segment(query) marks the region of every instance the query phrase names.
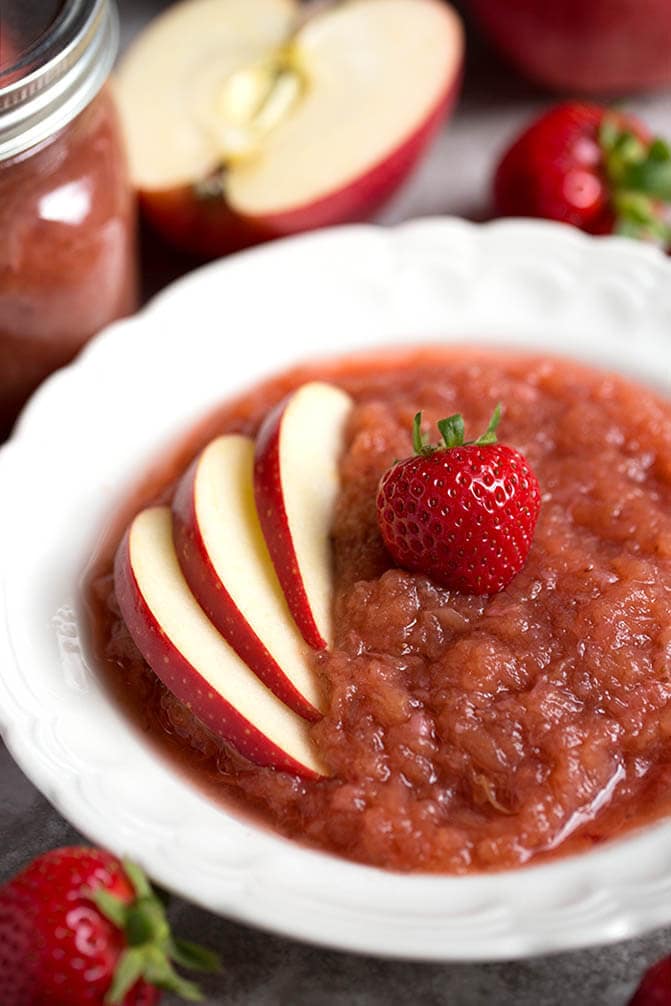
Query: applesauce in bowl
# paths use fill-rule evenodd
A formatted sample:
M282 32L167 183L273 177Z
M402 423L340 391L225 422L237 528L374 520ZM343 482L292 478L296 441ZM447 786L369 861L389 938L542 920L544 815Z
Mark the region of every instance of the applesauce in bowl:
M553 357L498 351L435 348L307 367L271 380L219 410L185 445L162 479L143 488L130 506L170 500L185 459L215 434L234 432L255 435L264 416L291 388L309 379L327 380L344 389L354 398L340 464L341 485L332 532L335 575L333 647L311 657L326 699L324 715L309 731L330 776L315 782L247 762L202 723L162 685L138 653L119 614L111 570L112 548L99 562L89 587L99 659L121 700L144 729L217 798L247 810L291 838L364 863L393 870L455 873L507 869L554 855L586 849L670 810L671 656L671 404L620 377ZM482 429L497 401L505 403L500 438L525 454L539 478L543 496L540 519L526 566L500 594L473 597L439 587L425 576L395 568L377 528L375 501L378 480L395 459L409 456L412 416L421 408L429 422L463 411L467 429Z
M96 339L75 364L46 382L25 413L11 442L0 451L0 552L0 723L6 744L25 772L87 838L142 864L158 883L215 912L310 942L373 954L435 961L516 958L620 939L671 922L670 820L660 815L664 794L662 759L656 776L643 770L638 796L616 803L623 781L616 779L610 806L640 827L610 819L608 806L594 818L612 840L575 827L559 851L538 852L523 868L469 867L459 875L425 866L411 870L381 869L323 849L313 837L285 838L250 795L222 787L212 748L195 749L189 712L176 707L157 724L150 677L140 730L132 712L140 706L114 664L124 703L111 697L83 601L82 574L96 551L102 564L138 507L168 495L196 452L237 414L237 430L255 431L273 397L317 374L348 389L361 409L353 373L343 379L324 362L296 372L296 363L366 352L369 372L384 347L414 344L456 356L478 352L551 359L599 384L604 372L643 388L644 416L651 400L664 412L671 395L669 262L654 250L623 240L592 240L561 226L515 221L477 227L457 220L431 220L392 229L354 227L286 241L213 265L178 283L138 316ZM641 730L631 724L640 694L631 686L625 710L599 712L626 725L628 739L616 741L631 767L634 749L662 752L663 713L648 715L650 696L642 689ZM547 495L545 462L532 452L539 426L524 435L518 405L507 395L499 440L528 451ZM564 773L604 772L610 750L593 740L594 760L581 760L586 750L578 741ZM609 430L635 428L633 407L604 431L583 430L600 448L588 455L597 465L601 452L626 451L611 442ZM345 598L347 567L362 582L386 584L391 572L358 568L355 555L337 570ZM407 640L390 639L390 681L407 645L421 653L423 626L412 626ZM549 503L545 500L528 564L509 589L521 587L544 535ZM629 507L661 474L653 461L640 482L627 482ZM353 673L354 653L339 642L342 668L328 667L330 680ZM506 811L519 809L502 789L495 762L486 771L500 783L491 794ZM357 612L345 612L354 633L376 635ZM607 625L582 623L581 630L592 646ZM463 405L469 435L476 434L476 403ZM463 830L468 789L453 800ZM633 563L630 545L616 542L610 553ZM399 413L394 424L406 447L409 427ZM404 672L403 687L414 692L422 682ZM347 738L356 757L368 736ZM437 404L426 399L427 430ZM393 702L375 712L390 722ZM467 690L452 668L450 686ZM464 630L463 614L445 629ZM574 404L578 412L592 401L587 394ZM504 830L509 816L491 807ZM646 431L660 450L659 428ZM472 743L473 764L485 754ZM484 801L473 819L490 814ZM652 797L643 801L646 774ZM544 783L553 794L558 775ZM274 376L290 373L279 387Z

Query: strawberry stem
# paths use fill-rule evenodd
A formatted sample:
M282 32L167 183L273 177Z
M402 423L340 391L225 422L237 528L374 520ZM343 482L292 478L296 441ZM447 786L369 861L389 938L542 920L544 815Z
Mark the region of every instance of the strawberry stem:
M616 232L622 235L651 240L667 249L671 247L671 147L663 140L657 137L648 145L628 129L623 129L614 115L606 115L603 120L599 133L599 141L603 154L605 171L610 185L612 206L616 216Z
M143 871L135 864L123 861L124 870L135 891L136 898L128 904L104 889L88 890L82 893L94 902L100 913L124 933L127 948L120 957L111 986L105 999L107 1006L118 1006L137 982L142 979L153 986L172 992L188 1001L201 1001L202 997L196 985L180 976L175 970L172 962L193 970L212 972L219 970L219 959L215 954L196 945L173 938L164 906L152 889Z
M494 410L486 430L481 436L474 440L464 441L465 430L463 416L458 413L436 422L443 442L435 445L429 444L421 429L422 413L418 412L414 417L412 435L414 451L416 455L428 456L438 450L445 450L460 446L483 446L497 442L496 430L501 418L501 406L499 402Z

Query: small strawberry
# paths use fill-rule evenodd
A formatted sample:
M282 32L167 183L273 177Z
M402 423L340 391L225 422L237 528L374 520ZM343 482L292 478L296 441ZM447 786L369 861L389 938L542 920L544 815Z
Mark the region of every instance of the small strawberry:
M671 957L665 957L650 967L645 974L633 997L630 1001L629 1006L671 1006Z
M537 479L524 457L513 448L497 443L496 431L501 409L497 406L486 432L475 441L464 443L464 423L461 415L454 415L437 423L443 442L437 446L427 446L421 432L421 412L415 416L413 432L414 456L394 464L381 478L377 498L378 523L387 549L400 567L425 574L441 585L463 593L483 595L496 593L508 585L526 562L540 508L540 493Z
M652 138L644 125L631 116L593 104L568 102L553 107L530 125L515 141L500 161L494 178L494 202L497 215L547 218L572 224L591 234L615 233L650 240L665 248L671 247L671 150L665 141Z
M153 893L142 871L131 863L122 863L109 853L87 848L72 847L55 850L39 857L0 890L0 1003L4 1006L109 1006L153 1006L161 999L159 989L171 990L191 1002L202 999L196 986L177 975L172 963L201 970L215 970L218 962L213 954L184 941L173 939L162 902Z

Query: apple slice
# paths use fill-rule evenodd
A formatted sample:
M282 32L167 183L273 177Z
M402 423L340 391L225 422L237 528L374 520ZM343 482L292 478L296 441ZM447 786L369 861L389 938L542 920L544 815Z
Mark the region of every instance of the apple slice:
M182 574L174 547L171 511L166 507L154 507L141 512L133 521L118 550L115 562L115 590L123 618L140 652L163 683L208 727L252 762L309 778L316 778L325 774L312 745L307 723L284 705L255 675L228 644L207 617L192 594Z
M306 641L314 648L323 649L332 643L331 609L333 596L332 562L330 536L334 507L339 488L338 460L342 451L345 424L353 402L344 391L326 383L312 382L302 386L276 407L265 420L257 436L254 476L254 488L258 515L268 549L294 619Z
M215 255L273 237L371 216L405 180L448 112L458 92L463 54L462 24L450 6L438 0L349 0L315 7L315 12L301 19L299 6L287 0L193 0L176 4L147 28L127 53L118 72L117 95L128 144L132 174L147 215L168 240L198 254Z
M195 461L180 482L173 503L175 547L183 573L194 595L212 622L242 659L279 698L301 715L310 719L318 719L321 702L317 680L308 658L308 649L293 620L266 546L256 510L253 485L254 442L243 435L220 436L209 444Z

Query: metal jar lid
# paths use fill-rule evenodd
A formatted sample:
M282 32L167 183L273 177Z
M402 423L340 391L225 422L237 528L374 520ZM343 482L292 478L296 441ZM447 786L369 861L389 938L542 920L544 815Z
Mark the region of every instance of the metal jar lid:
M20 154L46 140L71 122L96 96L109 76L118 50L119 38L118 14L113 0L65 0L62 9L48 30L21 60L28 65L21 75L21 65L17 66L18 78L4 85L0 76L0 161Z

